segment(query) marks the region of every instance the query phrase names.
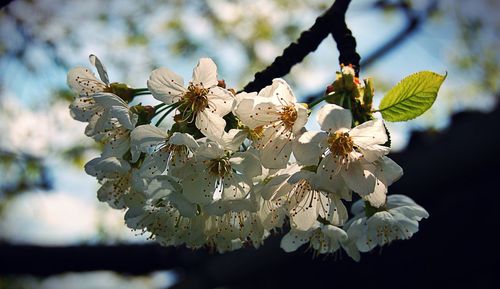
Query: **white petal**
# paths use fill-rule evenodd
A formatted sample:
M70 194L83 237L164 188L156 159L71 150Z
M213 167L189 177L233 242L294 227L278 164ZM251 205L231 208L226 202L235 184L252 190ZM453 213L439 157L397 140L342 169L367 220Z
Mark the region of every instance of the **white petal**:
M87 174L94 176L99 179L106 178L117 178L124 174L128 172L131 168L128 162L122 159L114 157L109 157L105 158L100 157L90 160L85 166L85 170Z
M117 209L122 209L126 208L126 204L125 204L123 196L126 191L117 185L116 181L112 180L108 180L97 190L97 197L99 201L108 203L112 208Z
M202 173L186 175L182 180L183 194L189 202L197 204L204 205L210 204L213 200L213 195L215 187L215 177L211 176Z
M280 108L273 103L268 101L266 102L261 101L262 97L251 100L246 100L242 101L236 111L238 116L244 124L248 126L253 129L259 126L271 125L281 120L281 117L279 113Z
M226 150L233 151L238 151L241 145L246 138L247 136L247 132L243 130L237 129L231 129L228 133L224 132L222 139L221 144Z
M239 101L238 102L236 106L235 105L234 113L243 124L253 129L259 125L258 123L254 122L253 115L252 118L255 101L252 96L251 98L244 97Z
M205 88L209 88L218 85L217 74L217 67L213 60L209 58L201 58L196 66L193 71L192 81L195 85L199 84Z
M187 133L184 133L174 132L170 138L169 139L169 143L173 144L174 145L184 145L188 147L188 148L195 149L199 147L199 146L194 137Z
M250 178L257 176L262 174L262 167L259 159L256 152L250 151L244 152L238 152L233 154L229 160L231 164L232 168Z
M354 143L363 146L369 146L377 144L381 145L387 142L388 139L386 131L382 120L378 119L374 120L371 120L363 123L352 129L349 133Z
M161 175L163 176L158 176L152 179L149 184L145 192L148 199L150 199L154 201L165 197L173 192L178 191L182 189L178 184L175 179L171 177L166 175Z
M352 122L352 115L350 110L346 109L334 104L325 104L319 111L317 115L317 119L320 126L323 131L334 132L340 129L347 129L351 128Z
M378 208L382 206L386 203L386 199L387 187L381 182L376 181L376 185L373 193L363 196L363 199L369 202L371 206Z
M69 107L71 116L76 120L83 122L89 122L92 117L100 113L104 109L99 105L97 105L92 97L78 97L71 103Z
M169 156L170 156L170 153L161 151L159 151L151 155L147 154L145 158L141 165L140 170L140 175L145 178L150 178L162 174L166 170Z
M185 196L177 191L174 191L167 196L166 199L171 203L178 209L180 214L185 217L191 218L195 216L197 212L197 206L186 199Z
M102 157L108 157L113 156L121 158L130 148L130 138L128 137L128 133L124 134L120 134L122 135L117 134L115 137L111 137L105 145L103 150Z
M95 66L98 72L101 79L104 83L109 85L109 80L107 72L104 66L96 55L91 54L89 57L89 59L92 65Z
M268 141L266 145L261 150L260 158L263 166L267 168L275 168L273 169L285 168L290 158L292 151L292 143L290 139L285 135L276 134L276 137L271 140L273 141ZM270 128L270 130L274 130L274 128Z
M293 125L292 130L293 133L296 134L303 128L304 128L308 120L308 109L303 106L304 105L299 104L295 104L295 108L297 112L297 117Z
M109 115L117 119L119 123L129 130L133 130L138 120L138 115L134 113L130 112L129 108L127 107L118 106L114 106L109 109Z
M327 137L327 134L323 132L319 132L307 131L300 136L297 142L294 142L293 147L293 152L296 159L298 163L305 166L318 165L319 160L323 152Z
M70 88L81 96L89 96L95 93L102 92L106 88L106 84L96 78L95 76L89 69L81 67L75 67L68 72L67 77L67 83Z
M393 194L389 196L388 195L387 206L388 208L392 208L400 206L407 206L407 205L411 206L416 205L415 201L408 197L408 196L400 194Z
M383 157L381 161L381 164L376 168L378 169L376 173L377 176L382 175L385 182L386 186L390 186L391 185L396 181L400 179L403 174L403 169L395 162L391 159L387 157Z
M139 157L140 152L150 153L160 144L165 142L167 137L167 133L162 129L148 124L139 126L132 130L130 134L131 142L131 146L132 162L136 162Z
M349 163L347 169L342 168L341 172L342 176L348 187L352 190L361 195L366 195L371 193L374 191L375 183L375 178L372 171L368 165L362 165L357 161Z
M348 240L348 236L346 232L340 228L336 226L330 225L323 225L321 229L324 234L330 239L330 242L336 243L345 242ZM336 246L338 249L339 244Z
M340 169L337 158L335 158L330 154L323 158L318 167L318 177L316 182L316 187L324 191L339 194L346 190L346 184L343 178L340 173Z
M281 248L286 252L291 252L295 251L302 245L308 242L309 242L310 238L312 232L308 231L300 231L292 229L282 238L281 243Z
M273 98L273 101L277 104L288 105L296 103L296 98L292 90L286 81L279 78L273 79L272 85L266 87L259 92L259 96L267 97L269 98Z
M265 200L269 200L279 191L281 187L285 186L288 188L284 190L285 193L289 192L292 188L292 185L286 182L290 175L286 174L282 174L274 177L264 185L260 191L260 192L262 196Z
M128 108L128 106L126 102L122 99L116 95L112 93L108 93L102 92L92 95L92 96L97 104L101 105L105 108L110 108L114 106L119 106Z
M365 215L365 204L363 199L359 199L352 204L350 210L351 208L351 213L354 215L358 215L362 214Z
M214 141L221 140L224 133L224 129L226 125L226 121L222 117L218 115L213 113L207 109L205 109L197 114L195 122L196 127L200 130L200 132L208 138Z
M184 83L183 78L170 70L166 68L158 68L152 72L148 81L147 80L147 85L154 98L155 98L167 104L172 104L180 100L183 95L187 90L183 87Z
M232 93L227 90L217 86L210 88L209 92L207 96L209 103L210 110L214 113L221 116L225 116L226 115L233 110L235 103L235 99Z
M224 185L222 193L222 200L235 200L242 199L246 197L251 188L251 181L243 175L233 173L223 179L223 185Z

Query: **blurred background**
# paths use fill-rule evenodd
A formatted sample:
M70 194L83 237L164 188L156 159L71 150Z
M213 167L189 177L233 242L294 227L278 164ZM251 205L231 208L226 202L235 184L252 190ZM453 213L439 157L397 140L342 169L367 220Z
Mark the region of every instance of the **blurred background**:
M279 249L279 240L273 238L260 249L222 255L176 250L161 256L170 260L172 264L152 270L134 270L138 257L130 258L130 268L123 270L78 270L83 272L50 272L50 266L42 275L28 269L23 275L0 272L0 288L278 288L282 285L314 284L321 289L352 282L376 282L383 280L419 280L421 286L452 283L458 287L467 285L493 289L498 283L493 272L499 265L489 249L495 245L485 236L498 225L494 213L499 198L494 194L494 179L498 172L498 111L496 107L500 86L500 2L494 0L390 1L353 0L346 15L347 23L356 38L362 60L361 77L374 77L378 102L387 90L408 74L423 70L431 70L448 76L432 109L413 122L389 124L395 158L405 170L405 175L392 192L406 193L430 211L430 219L422 223L422 230L412 240L392 245L381 253L366 254L358 264L332 257L311 261L311 251L285 255ZM322 0L208 0L204 1L60 0L16 0L2 4L0 16L0 247L2 268L8 268L12 259L4 258L18 246L65 247L96 246L107 257L106 248L152 246L145 237L126 228L122 212L111 209L96 199L97 181L83 172L83 164L99 154L92 140L83 136L84 125L70 118L68 106L73 97L66 85L66 73L73 66L91 67L87 55L96 54L106 66L111 81L124 82L134 87L144 87L151 71L160 66L168 67L188 79L199 57L212 57L218 65L220 77L237 90L253 79L253 74L267 66L333 2ZM338 51L330 36L286 77L300 100L321 94L332 81L338 68ZM442 266L440 275L436 277L427 262ZM373 280L353 281L357 273ZM281 260L269 271L267 260ZM399 284L387 281L385 288ZM397 278L392 271L403 270ZM141 261L147 263L149 256L145 255ZM238 270L231 266L237 260ZM258 276L259 282L248 276Z

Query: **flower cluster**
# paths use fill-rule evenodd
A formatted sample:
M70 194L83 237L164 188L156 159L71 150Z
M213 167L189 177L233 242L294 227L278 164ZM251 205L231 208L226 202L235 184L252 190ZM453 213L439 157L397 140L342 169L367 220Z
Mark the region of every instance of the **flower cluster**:
M129 227L150 234L152 238L164 245L198 248L208 246L222 253L250 245L258 248L271 233L290 229L282 238L281 246L288 253L307 243L316 254L328 254L343 250L356 261L362 253L399 239L407 239L418 230L418 221L429 216L427 212L406 196L399 195L386 196L388 187L403 175L402 168L386 156L389 152L389 139L383 120L373 118L371 106L372 91L370 82L358 80L350 66L344 67L322 100L327 102L317 111L317 120L322 131L307 131L305 127L312 109L318 102L309 104L299 103L289 85L282 79L274 79L272 84L257 92L236 93L217 78L217 67L211 59L202 58L194 69L192 79L186 84L181 76L164 67L153 71L147 83L147 89L133 89L124 84L109 82L106 70L97 57L90 55L91 62L97 69L100 79L86 68L74 68L68 74L68 84L78 95L69 108L74 119L88 123L84 133L102 144L102 154L86 164L85 171L99 180L98 198L114 208L127 210L125 220ZM134 96L149 93L161 103L153 107L134 103ZM354 198L360 199L351 206L353 216L350 220L346 204ZM159 125L169 114L173 124L167 128ZM155 126L151 122L158 118Z

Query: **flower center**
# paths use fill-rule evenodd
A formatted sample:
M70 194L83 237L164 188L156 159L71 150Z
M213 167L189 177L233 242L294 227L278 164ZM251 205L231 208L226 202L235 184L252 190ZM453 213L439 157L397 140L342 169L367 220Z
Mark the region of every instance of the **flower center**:
M228 159L224 158L219 158L221 159L213 159L204 161L204 162L207 166L208 172L214 176L223 177L231 173L231 165Z
M332 154L336 156L346 156L351 152L353 151L353 142L351 138L347 132L342 132L338 131L329 136L328 139L329 148Z
M289 129L292 128L297 118L297 111L293 105L289 105L285 107L284 107L282 111L280 113L280 120L284 123L285 127Z
M203 111L208 105L208 100L207 95L210 90L200 85L195 85L191 83L188 87L188 91L184 94L183 99L185 107L190 109L192 112L197 113Z

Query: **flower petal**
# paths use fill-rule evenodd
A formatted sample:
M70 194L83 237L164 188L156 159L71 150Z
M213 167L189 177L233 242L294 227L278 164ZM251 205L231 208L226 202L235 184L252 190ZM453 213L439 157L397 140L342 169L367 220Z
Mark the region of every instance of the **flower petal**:
M81 96L90 96L93 94L104 91L107 85L95 77L95 76L89 69L81 67L75 67L68 72L67 77L67 83L70 88Z
M306 166L314 165L318 165L319 160L323 152L327 138L327 134L324 132L319 132L307 131L300 136L297 141L293 143L293 152L296 159L299 164Z
M89 59L92 65L95 66L101 79L105 84L109 85L109 80L107 72L104 66L97 56L96 56L92 54L89 57Z
M158 68L152 72L148 81L147 80L147 85L154 98L167 104L172 104L180 100L183 95L187 90L183 87L184 83L183 78L170 70L166 68Z
M224 129L226 125L226 121L222 117L218 115L213 113L207 109L205 109L197 114L195 122L196 127L200 130L200 132L208 138L214 141L221 140L224 133Z
M282 238L281 243L281 248L286 252L293 252L297 250L300 246L308 242L309 242L312 231L301 231L292 229Z
M334 132L340 129L350 129L352 124L352 115L350 110L346 109L334 104L325 104L319 111L317 117L318 122L322 130L329 132Z
M217 86L210 88L209 92L207 96L209 103L210 110L214 113L221 116L225 116L226 115L233 110L235 103L235 99L232 93L227 90Z
M155 148L160 144L165 143L167 138L167 134L164 130L148 124L139 126L132 130L130 134L131 142L131 146L132 162L136 162L138 159L141 152L148 153L152 153Z
M349 188L357 193L361 195L366 195L371 193L374 191L375 183L375 178L372 171L369 166L360 164L359 162L351 162L346 169L342 169L341 172L343 178Z
M192 80L193 85L200 85L205 88L209 88L218 85L217 74L217 67L213 60L209 58L201 58L196 66L193 71Z
M357 126L350 131L349 134L352 139L354 143L364 147L367 147L378 144L381 145L386 143L388 139L385 127L382 120L378 119L374 120L371 120L363 123Z
M285 168L290 158L292 151L292 142L288 136L276 133L274 138L268 141L265 146L261 149L260 158L263 166L267 168L271 168L276 169ZM275 131L272 127L267 130Z
M250 190L252 186L252 182L248 178L243 175L233 173L223 179L223 183L222 200L236 200L245 198Z

